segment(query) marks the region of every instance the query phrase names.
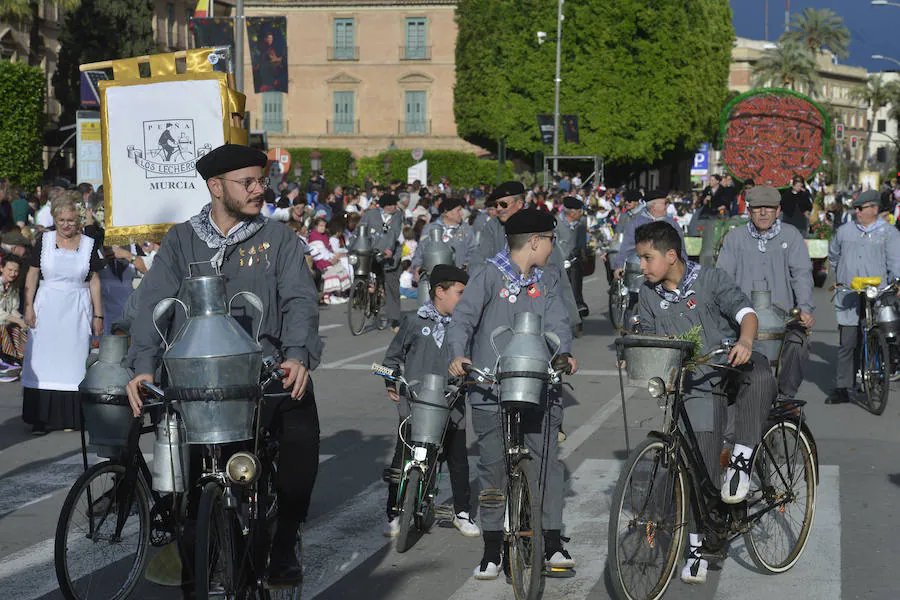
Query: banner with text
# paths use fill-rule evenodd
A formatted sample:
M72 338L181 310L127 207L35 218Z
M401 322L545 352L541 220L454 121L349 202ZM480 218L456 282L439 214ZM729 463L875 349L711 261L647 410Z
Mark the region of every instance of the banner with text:
M247 29L253 74L254 87L255 93L278 91L287 93L288 89L288 73L287 68L288 62L286 36L286 17L247 17Z
M549 145L553 144L554 130L554 115L550 114L538 114L537 119L542 143Z

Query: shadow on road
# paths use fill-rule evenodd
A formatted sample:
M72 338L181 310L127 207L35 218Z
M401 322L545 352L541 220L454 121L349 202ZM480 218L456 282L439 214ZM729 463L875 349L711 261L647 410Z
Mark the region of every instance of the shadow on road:
M900 473L894 473L888 475L888 480L893 484L897 486L900 486Z
M29 432L29 426L24 423L19 416L8 419L0 425L0 451L26 441L32 438Z

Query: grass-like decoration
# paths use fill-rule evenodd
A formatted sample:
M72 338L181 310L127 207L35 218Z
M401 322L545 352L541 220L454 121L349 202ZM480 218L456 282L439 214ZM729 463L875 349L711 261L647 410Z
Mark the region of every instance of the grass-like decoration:
M678 339L694 343L690 356L687 358L686 362L692 365L688 370L693 370L695 364L696 366L697 361L703 354L703 346L701 334L702 329L702 325L697 325L677 336Z

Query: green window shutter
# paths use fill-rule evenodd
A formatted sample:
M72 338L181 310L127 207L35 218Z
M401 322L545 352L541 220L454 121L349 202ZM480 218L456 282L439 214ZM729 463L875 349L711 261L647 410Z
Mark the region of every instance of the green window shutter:
M354 92L350 91L342 91L340 92L334 92L334 133L347 134L351 134L355 131L354 108Z
M427 58L427 41L426 37L427 21L425 18L407 18L405 31L406 35L405 51L406 59L414 60L419 59L419 60Z
M262 121L263 129L273 133L281 133L283 130L283 117L282 112L283 92L262 92Z
M340 18L334 20L334 60L355 60L355 19L351 18Z
M427 134L426 100L426 91L406 91L406 134Z

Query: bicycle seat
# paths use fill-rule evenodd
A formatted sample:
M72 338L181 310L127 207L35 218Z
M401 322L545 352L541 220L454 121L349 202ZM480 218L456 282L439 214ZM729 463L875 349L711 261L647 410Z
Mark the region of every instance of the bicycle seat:
M854 277L851 282L851 289L856 290L863 290L869 286L879 286L882 282L882 277Z

